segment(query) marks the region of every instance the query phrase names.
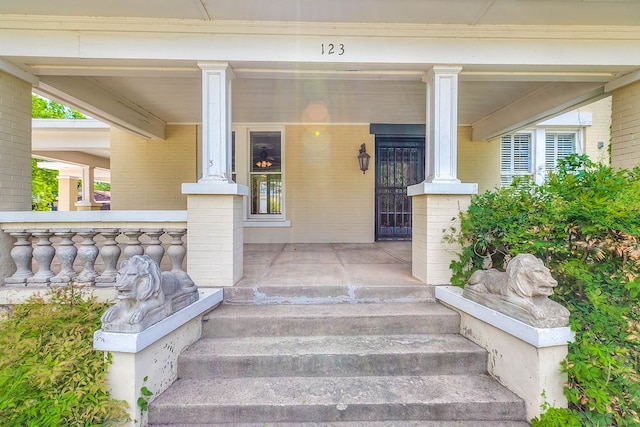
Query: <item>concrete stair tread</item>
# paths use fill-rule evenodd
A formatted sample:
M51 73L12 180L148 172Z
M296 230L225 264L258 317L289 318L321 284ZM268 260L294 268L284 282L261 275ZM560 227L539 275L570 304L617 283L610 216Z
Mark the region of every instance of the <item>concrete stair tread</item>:
M336 376L438 375L455 374L459 372L460 366L464 366L467 374L480 374L486 372L486 351L463 337L452 334L436 334L430 335L314 336L291 336L224 338L203 338L183 353L179 361L178 371L180 378L201 378L268 377L296 376L309 377Z
M241 284L224 289L225 301L231 304L324 304L351 303L402 303L435 302L434 287L421 284L405 284L391 283L382 276L379 283L373 284L344 284L340 285L314 284L301 285L296 281L285 283L279 282L271 283L267 286L256 284Z
M243 336L319 336L370 335L459 333L460 316L454 311L438 303L368 303L356 304L258 305L249 306L224 304L203 318L202 334L203 338L227 338Z
M185 424L154 424L153 427L530 427L529 422L519 421L479 421L464 419L454 421L432 420L408 421L356 421L334 422L297 422L293 423L285 422L266 423L262 422L246 423Z
M298 336L219 338L204 338L194 344L183 354L183 358L208 358L213 355L220 357L255 357L275 355L296 356L322 354L336 355L347 354L356 354L360 355L379 354L434 353L450 353L469 352L481 354L485 353L484 349L459 335L449 334L404 334L402 335L363 335L341 336Z
M210 379L206 380L180 380L151 403L150 423L199 422L210 417L231 421L235 416L237 422L301 421L314 420L341 421L400 419L416 420L425 419L437 420L441 419L456 420L467 418L473 420L524 420L524 405L521 399L485 375L437 375L432 376L354 377L304 377Z
M401 317L415 315L433 315L458 317L457 313L440 304L424 303L395 303L319 304L280 305L276 304L254 305L230 305L224 304L217 309L205 316L205 320L213 318L271 317L285 318L289 317L298 318L323 317L333 318L350 317L361 317L392 316Z
M233 337L260 336L331 336L412 334L459 333L459 314L439 304L424 303L382 303L286 305L260 305L246 306L225 304L208 314L203 320L203 337L229 338Z

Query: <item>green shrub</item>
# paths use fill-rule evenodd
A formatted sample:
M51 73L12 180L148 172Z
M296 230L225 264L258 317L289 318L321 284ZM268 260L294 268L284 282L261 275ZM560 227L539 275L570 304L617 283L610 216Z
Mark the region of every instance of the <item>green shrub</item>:
M92 333L100 327L100 317L106 307L92 298L83 298L77 289L69 287L51 290L44 296L33 296L27 303L16 305L11 315L0 324L0 417L4 426L99 426L127 419L125 403L110 399L105 387L106 362L103 353L92 349Z
M453 283L462 287L474 269L491 265L502 269L505 261L519 253L531 253L543 259L559 283L553 298L571 310L570 326L576 333L576 341L569 345L569 354L563 366L568 375L565 393L569 402L569 409L548 408L541 418L533 421L534 426L592 425L597 426L640 426L640 362L639 358L640 328L640 168L616 171L606 166L593 164L585 156L570 156L560 163L557 173L551 174L545 184L538 186L528 183L519 183L509 188L492 191L474 197L468 210L460 215L460 229L452 229L448 239L462 245L460 256L452 262Z

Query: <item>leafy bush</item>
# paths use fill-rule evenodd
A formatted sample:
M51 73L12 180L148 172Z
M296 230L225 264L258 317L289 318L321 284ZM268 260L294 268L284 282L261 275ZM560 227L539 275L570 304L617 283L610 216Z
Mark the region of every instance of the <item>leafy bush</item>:
M106 307L92 299L83 298L77 289L69 287L49 291L46 296L33 296L27 303L16 305L11 315L0 323L0 415L3 425L18 426L97 426L126 420L125 403L110 399L105 387L106 364L103 353L92 349L92 335L100 326L100 317Z
M570 326L576 333L576 341L569 345L569 354L563 366L568 375L565 393L569 402L569 409L549 408L540 418L533 421L534 426L559 426L582 425L605 426L640 426L640 361L639 357L640 331L640 174L640 168L616 171L609 167L593 164L584 156L570 156L560 163L557 173L551 174L545 184L538 186L528 183L519 183L509 188L492 191L474 197L467 212L461 213L459 229L452 229L448 239L462 245L460 256L452 262L453 283L462 287L474 270L492 265L501 268L513 256L519 253L531 253L543 259L559 283L553 298L571 310Z

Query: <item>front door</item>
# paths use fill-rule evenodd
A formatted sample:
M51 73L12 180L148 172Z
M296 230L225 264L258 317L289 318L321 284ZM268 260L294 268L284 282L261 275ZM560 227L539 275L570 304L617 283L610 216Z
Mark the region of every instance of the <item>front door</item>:
M411 199L407 194L407 187L424 181L425 153L425 137L401 136L376 136L376 240L410 240L412 231L412 216Z

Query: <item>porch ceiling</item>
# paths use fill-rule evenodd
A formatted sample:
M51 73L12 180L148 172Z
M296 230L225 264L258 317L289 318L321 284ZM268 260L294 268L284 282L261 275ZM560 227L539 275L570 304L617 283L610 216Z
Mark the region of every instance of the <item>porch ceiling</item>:
M154 139L163 139L166 123L201 123L201 76L197 60L226 60L234 70L233 95L233 121L239 123L297 123L317 120L305 114L309 106L321 104L328 114L319 120L335 123L425 123L425 85L420 79L433 64L461 64L458 123L473 126L475 139L482 139L542 119L603 95L603 85L640 68L636 41L640 38L640 0L280 0L113 0L106 2L71 0L0 1L0 35L7 42L0 45L0 69L15 69L35 77L36 90L102 120ZM347 40L353 56L319 58L316 48L335 39Z
M635 0L411 0L369 0L365 1L347 0L234 0L153 0L117 0L88 2L80 0L22 0L0 2L0 13L9 14L158 18L188 19L209 21L220 20L380 23L497 25L637 25L640 14L640 4Z
M233 82L233 121L237 123L297 123L315 121L303 113L311 105L323 104L329 114L319 120L331 123L425 123L426 87L421 78L432 64L385 64L347 63L321 64L272 62L266 63L230 61L237 78ZM201 71L196 61L122 60L109 61L103 60L32 58L13 57L11 62L36 75L46 86L65 89L88 85L114 95L164 123L201 123ZM634 70L632 66L561 66L492 66L470 65L464 67L460 75L458 120L461 125L474 125L528 98L536 103L535 94L551 87L559 92L578 86L590 93L592 87L602 87L605 83ZM75 105L67 99L67 103L83 111L83 105Z

